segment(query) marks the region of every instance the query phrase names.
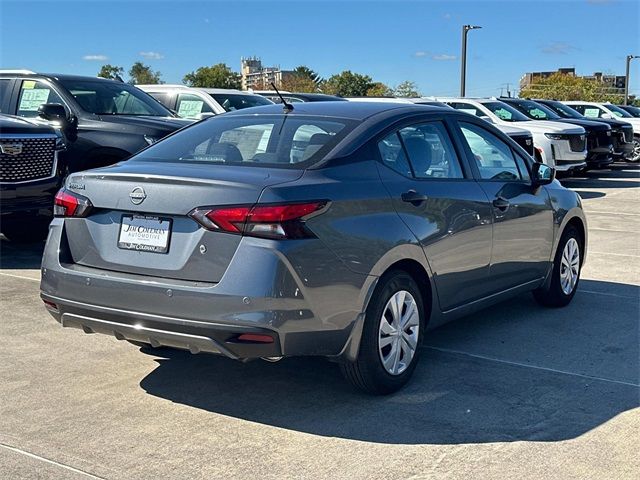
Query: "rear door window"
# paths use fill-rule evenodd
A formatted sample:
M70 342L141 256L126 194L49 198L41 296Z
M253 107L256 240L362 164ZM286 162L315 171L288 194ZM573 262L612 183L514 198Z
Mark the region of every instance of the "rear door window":
M403 128L399 131L406 153L413 168L414 176L418 178L435 178L458 179L463 178L462 169L448 134L443 124L438 121L434 121Z
M61 98L49 84L38 80L23 80L20 89L19 97L16 115L24 117L37 117L40 105L47 103L53 103L64 104Z

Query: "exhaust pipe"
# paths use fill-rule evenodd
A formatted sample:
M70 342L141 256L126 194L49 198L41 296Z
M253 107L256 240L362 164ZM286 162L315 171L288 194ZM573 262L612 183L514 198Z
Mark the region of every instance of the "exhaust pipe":
M280 361L283 357L281 356L277 357L261 357L261 359L268 362L273 363Z

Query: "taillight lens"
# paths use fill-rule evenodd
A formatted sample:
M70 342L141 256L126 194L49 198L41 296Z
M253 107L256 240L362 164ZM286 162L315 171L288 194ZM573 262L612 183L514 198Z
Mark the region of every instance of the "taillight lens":
M54 201L54 216L61 217L86 217L89 213L92 207L92 205L89 199L83 196L62 188L56 195Z
M315 202L271 205L240 206L215 208L198 208L188 214L205 228L214 231L220 231L251 236L278 239L307 238L315 236L305 227L305 222L312 214L317 214L326 207L327 201L319 201Z

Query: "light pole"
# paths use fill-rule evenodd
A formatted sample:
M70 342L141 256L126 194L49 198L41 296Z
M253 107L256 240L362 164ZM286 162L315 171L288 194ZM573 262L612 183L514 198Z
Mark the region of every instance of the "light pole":
M467 39L467 35L469 30L478 29L482 28L481 26L463 25L462 32L462 42L461 65L461 75L460 94L461 98L465 96L466 84L466 59Z
M626 60L626 65L625 84L624 105L628 105L629 78L630 76L630 63L632 59L636 58L640 58L640 56L631 55L627 55Z

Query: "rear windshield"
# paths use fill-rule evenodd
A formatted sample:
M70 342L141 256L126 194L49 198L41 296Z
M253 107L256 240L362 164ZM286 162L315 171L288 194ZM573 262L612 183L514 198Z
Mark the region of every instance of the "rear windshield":
M212 93L211 95L222 107L227 112L251 107L272 104L273 102L259 95L243 94Z
M540 120L556 120L561 117L549 109L549 108L542 104L537 103L533 101L528 101L523 101L515 102L511 105L531 119Z
M547 106L547 107L551 109L560 116L564 118L574 118L578 119L584 117L580 113L570 107L563 104L559 102L549 102L543 104Z
M322 117L315 117L288 115L231 116L224 115L205 120L183 130L157 143L134 156L130 161L144 161L202 163L225 165L239 165L290 168L305 168L319 160L349 132L355 127L356 123L350 120Z

